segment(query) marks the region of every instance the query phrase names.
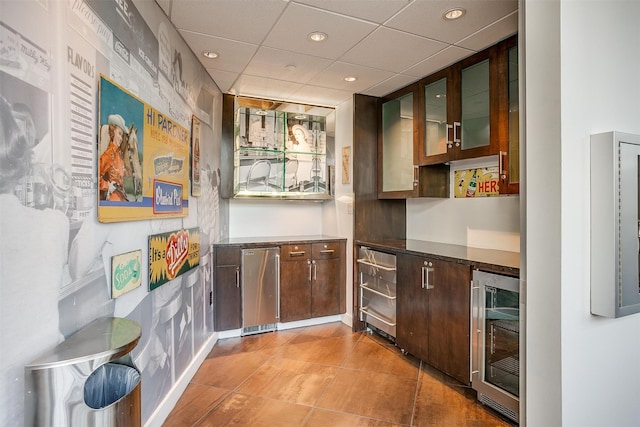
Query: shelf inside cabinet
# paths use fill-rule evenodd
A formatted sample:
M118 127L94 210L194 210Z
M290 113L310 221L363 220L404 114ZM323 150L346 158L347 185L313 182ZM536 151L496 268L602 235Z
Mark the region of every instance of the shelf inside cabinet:
M235 97L234 101L233 130L233 198L257 197L278 199L325 200L332 198L333 162L334 131L332 118L335 114L335 110L331 108L294 104L240 97Z
M392 300L396 300L396 296L395 285L393 288L387 285L382 287L382 284L378 282L367 282L365 283L361 283L360 286L363 290L373 293L387 299Z
M366 265L386 271L396 271L396 266L394 265L387 265L380 263L374 262L364 259L358 259L357 262Z
M381 313L377 312L374 308L368 306L364 306L359 309L362 314L369 316L383 323L388 326L395 327L396 325L395 320L390 319Z

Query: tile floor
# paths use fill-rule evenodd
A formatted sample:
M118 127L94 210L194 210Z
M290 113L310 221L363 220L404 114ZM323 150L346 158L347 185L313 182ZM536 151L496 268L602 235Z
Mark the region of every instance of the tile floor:
M402 355L397 348L377 335L351 332L351 328L340 322L316 326L219 340L203 363L166 421L163 427L184 426L326 427L353 426L385 427L390 426L514 426L512 422L475 401L474 392L412 357Z

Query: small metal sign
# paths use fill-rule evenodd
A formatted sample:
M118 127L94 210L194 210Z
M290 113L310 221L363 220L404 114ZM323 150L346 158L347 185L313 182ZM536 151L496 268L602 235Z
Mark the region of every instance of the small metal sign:
M150 291L185 273L199 265L200 255L199 228L182 229L172 232L153 235L149 237L149 289Z
M141 270L142 250L137 250L130 252L113 256L111 257L111 270L112 282L111 298L116 298L140 286L141 284Z

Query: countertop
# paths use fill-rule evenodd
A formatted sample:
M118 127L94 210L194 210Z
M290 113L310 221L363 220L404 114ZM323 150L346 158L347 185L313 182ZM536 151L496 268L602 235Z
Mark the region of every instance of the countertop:
M354 244L365 246L385 252L398 253L403 253L421 256L429 255L437 259L467 264L479 269L519 276L520 260L520 253L516 252L477 248L451 244L408 239L409 240L376 240L372 241L358 240Z
M224 239L220 241L213 243L213 247L236 246L250 247L257 246L263 247L266 245L272 245L277 246L293 244L302 244L310 242L337 241L346 241L346 238L324 235L305 235L301 236L283 236L261 237L249 237Z

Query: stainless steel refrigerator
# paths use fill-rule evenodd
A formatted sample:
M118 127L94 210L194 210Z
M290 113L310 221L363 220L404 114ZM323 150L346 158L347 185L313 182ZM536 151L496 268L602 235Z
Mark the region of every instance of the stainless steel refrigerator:
M257 249L242 249L242 309L242 335L246 335L276 330L279 319L279 248L261 248Z

